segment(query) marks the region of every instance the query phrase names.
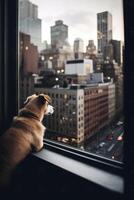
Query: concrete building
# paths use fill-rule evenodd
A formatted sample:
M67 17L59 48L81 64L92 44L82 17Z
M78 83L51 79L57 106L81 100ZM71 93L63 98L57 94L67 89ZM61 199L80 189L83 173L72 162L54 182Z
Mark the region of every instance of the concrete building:
M112 15L107 11L99 13L97 15L97 31L98 47L98 51L102 51L100 52L104 53L104 48L112 39Z
M53 26L51 26L51 44L52 48L57 48L55 49L62 48L63 48L64 44L65 46L68 45L68 26L62 23L64 22L61 20L57 20L56 22L55 20L55 25Z
M76 38L74 41L74 47L73 45L74 55L74 59L83 59L84 57L84 41L80 38Z
M65 74L73 74L82 75L86 75L92 73L93 73L93 61L90 59L79 59L75 60L69 60L66 62L65 69Z
M31 39L31 43L32 43L38 47L38 50L41 50L42 47L41 42L41 19L38 18L38 6L32 3L28 0L20 0L19 3L19 31L26 34L30 35Z
M47 127L49 132L47 136L48 138L60 141L65 142L72 145L78 145L94 135L96 133L109 123L115 113L115 94L114 85L110 83L106 83L104 84L91 84L85 85L75 84L71 85L67 88L49 88L51 89L45 88L35 88L35 93L45 93L49 95L52 99L52 104L55 109L54 115L46 118L44 122L46 127Z

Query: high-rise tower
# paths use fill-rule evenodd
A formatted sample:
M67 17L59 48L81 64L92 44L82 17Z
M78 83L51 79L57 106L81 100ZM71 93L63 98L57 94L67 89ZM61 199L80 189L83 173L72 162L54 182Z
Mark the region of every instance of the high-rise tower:
M107 11L99 13L97 15L97 32L98 48L98 52L100 52L104 53L104 49L107 44L112 40L112 15Z

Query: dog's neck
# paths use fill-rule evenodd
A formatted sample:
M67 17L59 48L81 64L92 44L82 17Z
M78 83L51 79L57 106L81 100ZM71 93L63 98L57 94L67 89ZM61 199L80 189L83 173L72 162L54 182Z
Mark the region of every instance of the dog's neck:
M41 121L39 117L34 113L29 110L25 109L27 110L23 109L19 112L19 115L17 116L22 117L32 118L38 121Z

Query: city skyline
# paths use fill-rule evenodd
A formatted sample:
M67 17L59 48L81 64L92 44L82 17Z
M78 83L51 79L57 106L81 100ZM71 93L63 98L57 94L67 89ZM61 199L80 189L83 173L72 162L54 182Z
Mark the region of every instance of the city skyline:
M69 26L69 35L68 40L71 45L72 46L75 39L79 38L83 39L84 43L84 50L87 45L89 40L93 39L95 41L95 45L97 45L97 13L105 11L107 11L111 13L113 18L113 39L124 41L123 19L123 15L122 0L111 1L102 0L100 6L100 1L96 0L92 1L86 0L80 1L80 0L76 2L76 0L72 2L64 0L64 2L60 0L56 2L53 0L48 1L44 0L32 0L30 1L38 6L39 19L40 17L42 20L42 41L47 40L49 44L50 42L50 27L53 26L56 20L63 20L63 23ZM53 13L53 16L50 15L50 13Z

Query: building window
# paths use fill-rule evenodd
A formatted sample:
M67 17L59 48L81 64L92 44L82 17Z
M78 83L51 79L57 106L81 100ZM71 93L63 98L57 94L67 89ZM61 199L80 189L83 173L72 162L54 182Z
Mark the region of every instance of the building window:
M49 95L52 99L52 104L55 109L52 116L43 121L48 130L52 131L48 138L53 140L53 133L56 129L57 138L64 136L78 138L74 140L60 140L60 142L79 148L81 142L85 151L113 160L123 162L123 139L118 141L118 137L124 133L123 122L124 124L123 107L123 61L124 49L123 10L123 6L120 0L109 0L106 7L105 3L98 7L92 6L92 0L77 1L76 7L76 0L72 1L72 10L74 10L74 15L71 15L73 19L68 18L68 13L70 8L67 0L59 0L58 8L65 14L64 21L61 14L57 13L57 9L53 10L53 18L47 16L51 10L51 5L55 5L55 0L49 0L47 6L43 0L19 0L19 34L20 44L19 53L19 65L20 107L29 95L42 92ZM84 19L82 19L79 11L83 7ZM81 137L78 137L78 127L82 129ZM95 0L96 5L100 5L100 0ZM100 148L102 142L107 144ZM94 15L89 15L90 11ZM97 32L95 28L97 22ZM112 133L115 137L110 137ZM46 17L49 20L45 21ZM74 17L77 16L79 20ZM93 24L90 24L91 20Z

